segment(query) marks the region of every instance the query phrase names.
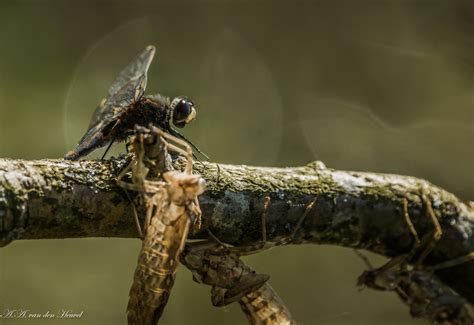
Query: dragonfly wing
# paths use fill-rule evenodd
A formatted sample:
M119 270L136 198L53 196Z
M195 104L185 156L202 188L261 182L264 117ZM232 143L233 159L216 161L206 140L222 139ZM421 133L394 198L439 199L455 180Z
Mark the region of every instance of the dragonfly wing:
M146 75L155 53L155 47L150 45L145 48L140 54L125 67L110 87L108 93L109 97L111 97L118 92L126 85L132 80L137 79L144 75L146 80Z
M110 133L113 128L119 121L122 115L144 95L147 81L147 72L155 53L155 48L152 46L148 46L121 72L109 89L107 96L96 109L93 115L87 131L81 139L76 149L66 155L65 159L77 159L87 154L96 148L106 145L111 140Z
M105 98L96 109L89 125L88 130L101 125L106 125L113 121L117 121L120 117L128 108L139 100L143 96L146 84L146 75L143 75L136 79L131 80L115 93L114 96ZM88 131L85 136L87 135Z
M94 127L90 128L82 138L77 146L74 150L67 153L64 158L68 160L76 160L83 156L87 155L95 149L104 146L109 140L106 136L107 127L105 127L101 124L99 124Z
M136 57L133 61L129 63L119 75L110 87L107 96L96 109L92 117L89 127L90 128L97 125L101 121L106 120L110 120L120 115L124 110L126 108L140 99L143 95L146 87L147 79L147 72L154 56L155 52L155 46L148 46L145 50Z

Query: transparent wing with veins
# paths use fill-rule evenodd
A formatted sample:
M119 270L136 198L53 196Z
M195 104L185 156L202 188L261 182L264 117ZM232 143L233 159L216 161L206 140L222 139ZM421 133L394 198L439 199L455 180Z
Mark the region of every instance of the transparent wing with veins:
M98 146L102 146L107 140L107 135L114 127L122 115L126 112L128 108L139 100L144 94L147 81L147 72L155 53L155 47L149 46L139 54L119 75L109 89L107 96L96 109L93 115L87 131L81 139L75 150L66 156L67 159L76 159L88 153Z
M126 107L137 101L144 93L147 81L147 72L155 54L155 46L149 46L131 62L125 67L110 87L107 96L96 109L89 125L89 129L94 128L103 121L109 122L113 119L118 117Z

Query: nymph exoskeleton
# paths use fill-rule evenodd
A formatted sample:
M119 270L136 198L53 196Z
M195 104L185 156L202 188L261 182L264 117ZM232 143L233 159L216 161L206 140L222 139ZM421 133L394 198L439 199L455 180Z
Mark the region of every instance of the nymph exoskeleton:
M187 143L154 127L150 127L150 134L138 133L135 137L133 146L135 153L135 159L125 170L132 170L132 183L123 181L124 173L119 177L119 185L126 190L134 190L142 194L145 205L145 218L144 231L139 230L143 237L143 243L134 277L127 309L129 324L156 324L160 317L166 304L174 282L175 274L179 261L179 256L183 249L191 222L197 229L200 224L201 211L199 207L198 196L204 191L204 183L200 175L192 175L192 150ZM187 157L185 171L169 171L162 173L163 181L147 180L148 168L145 163L144 142L146 137L156 137L156 142L164 144L165 150L162 159L166 159L167 148ZM185 149L182 149L166 141L173 141ZM137 226L139 222L137 217Z

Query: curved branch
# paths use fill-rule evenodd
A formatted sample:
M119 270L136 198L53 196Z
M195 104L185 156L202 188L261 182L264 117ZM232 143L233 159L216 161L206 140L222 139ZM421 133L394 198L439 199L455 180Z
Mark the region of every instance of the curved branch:
M418 233L423 236L432 232L433 227L422 200L423 191L427 192L434 211L443 229L443 235L433 251L426 260L426 264L434 264L455 258L474 251L474 209L446 191L423 180L408 176L342 171L327 168L318 161L302 167L284 168L253 167L205 163L195 165L195 169L207 180L207 189L200 199L203 216L203 227L193 238L206 238L208 229L222 241L237 246L247 245L261 240L261 218L265 196L270 196L271 200L267 210L266 227L267 240L271 242L291 234L307 204L318 196L317 204L308 214L294 239L293 244L331 244L365 249L391 257L409 252L415 240L406 224L403 212L403 199L408 200L408 212ZM15 238L28 239L95 237L137 237L130 204L124 192L116 184L116 177L127 161L126 156L107 161L81 161L47 160L31 161L0 159L0 245L5 245ZM474 260L461 265L437 271L437 276L474 304Z

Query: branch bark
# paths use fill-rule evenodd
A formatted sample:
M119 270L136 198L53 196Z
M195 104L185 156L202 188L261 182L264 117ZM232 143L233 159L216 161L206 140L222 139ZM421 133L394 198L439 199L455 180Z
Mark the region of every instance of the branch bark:
M207 189L200 199L203 216L202 230L192 238L207 238L208 229L223 242L233 245L242 246L261 241L261 222L264 196L270 196L271 200L267 209L266 230L268 241L275 241L279 238L290 235L308 203L318 196L317 203L304 220L294 239L293 244L330 244L364 249L391 257L411 251L414 241L403 216L403 199L408 200L408 212L420 237L432 233L433 227L422 200L423 191L427 192L435 213L443 227L443 235L425 264L434 264L455 258L474 251L474 208L462 202L454 195L423 180L408 176L342 171L327 168L320 162L314 162L302 167L278 168L239 166L204 162L195 164L195 171L201 174L207 182ZM0 246L16 239L75 238L86 237L137 237L130 203L122 189L116 185L116 176L128 162L127 156L105 161L83 161L45 160L31 161L0 159ZM437 271L440 279L474 305L474 260L451 268ZM182 160L174 163L180 165Z

